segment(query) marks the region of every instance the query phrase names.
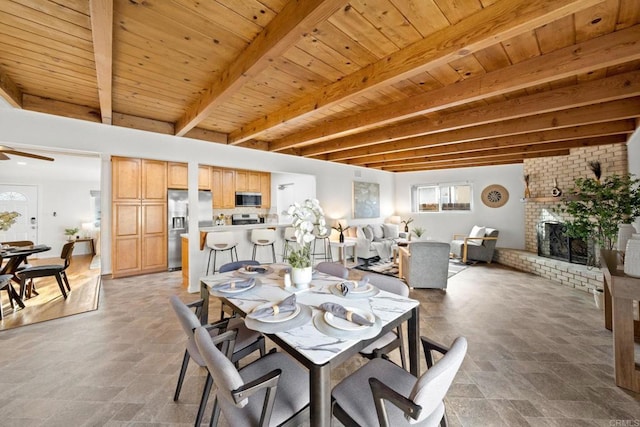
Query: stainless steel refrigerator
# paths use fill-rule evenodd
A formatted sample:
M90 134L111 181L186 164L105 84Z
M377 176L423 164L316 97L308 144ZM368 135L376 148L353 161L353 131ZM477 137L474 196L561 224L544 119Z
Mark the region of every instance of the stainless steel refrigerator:
M170 271L181 269L182 262L181 257L182 247L181 242L181 234L188 234L189 214L188 190L169 190L168 193L168 237L168 267ZM198 191L198 209L194 211L198 218L198 225L201 227L211 226L213 224L212 203L212 193L209 191Z

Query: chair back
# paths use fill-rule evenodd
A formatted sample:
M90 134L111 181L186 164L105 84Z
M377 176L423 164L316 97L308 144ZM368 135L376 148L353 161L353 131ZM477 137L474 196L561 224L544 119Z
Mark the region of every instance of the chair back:
M73 251L75 246L75 242L71 241L64 244L61 253L61 257L64 261L64 267L65 269L70 265Z
M373 273L368 273L364 276L369 278L369 283L373 285L382 290L399 295L406 297L410 296L409 295L409 287L401 280L394 277Z
M284 240L286 240L290 242L294 242L296 241L295 232L295 228L293 227L286 227L284 231Z
M343 279L347 279L349 274L349 270L343 266L338 263L328 262L321 262L316 265L316 270L329 275L338 277Z
M270 244L276 241L276 229L270 229L266 228L264 229L253 229L251 233L251 239L252 243L262 245Z
M433 366L426 371L418 380L410 393L409 398L417 405L421 406L422 410L418 419L412 422L418 423L428 417L444 405L443 401L463 361L466 354L468 345L465 337L457 337L445 355ZM425 353L429 350L425 349Z
M26 240L22 240L20 241L11 241L1 242L2 245L6 245L16 247L18 247L33 246L35 242Z
M451 251L450 243L433 241L418 241L411 243L410 248L411 255L406 275L408 279L408 285L414 288L441 288L446 289L448 279L449 255Z
M224 264L219 268L218 272L221 273L237 270L246 265L260 265L260 262L259 262L255 260L239 260L241 261L236 261Z
M234 346L236 331L229 331L212 338L203 326L195 329L195 341L209 371L218 390L217 396L223 413L225 412L225 406L232 405L242 408L247 405L248 399L246 398L236 403L232 397L231 391L240 388L244 383L239 373L230 358ZM216 347L222 343L222 351Z
M485 237L495 237L496 239L496 240L490 239L492 240L484 240L482 244L489 249L494 250L497 243L497 238L499 234L499 230L491 228L486 228L485 231Z
M234 238L233 233L228 231L222 231L220 232L211 232L207 233L206 240L206 245L210 248L219 250L228 248L232 246L237 243Z
M192 359L200 366L204 366L204 361L201 356L195 343L194 336L194 330L202 325L194 312L175 295L170 297L170 303L178 319L180 324L188 339L186 347Z

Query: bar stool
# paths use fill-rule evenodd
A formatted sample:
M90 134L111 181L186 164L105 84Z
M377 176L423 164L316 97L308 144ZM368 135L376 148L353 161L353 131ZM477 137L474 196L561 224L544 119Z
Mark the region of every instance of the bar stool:
M284 241L282 259L283 257L283 262L287 262L288 253L292 246L297 244L297 240L295 234L295 227L286 227L284 231Z
M214 258L213 267L213 272L216 273L216 260L218 252L222 252L229 251L232 263L234 260L234 251L235 253L235 261L238 261L237 248L238 242L236 241L232 232L227 231L225 232L209 232L206 236L206 246L210 249L207 266L206 275L208 275L211 261L211 255L213 254Z
M251 235L251 240L253 244L253 253L252 260L256 260L256 253L258 247L262 247L271 246L273 263L277 263L276 258L275 248L274 244L276 239L276 229L266 228L268 229L256 229L252 230Z
M314 264L316 260L316 257L323 261L333 261L332 256L330 244L330 231L325 235L316 235L313 241L313 248L312 253ZM322 247L322 251L318 252L316 250L316 244L320 241Z

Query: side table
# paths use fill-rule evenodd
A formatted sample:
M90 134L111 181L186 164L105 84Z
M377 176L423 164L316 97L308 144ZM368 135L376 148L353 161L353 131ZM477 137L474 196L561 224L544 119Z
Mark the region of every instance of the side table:
M338 249L339 260L341 261L344 267L347 267L347 258L345 252L345 248L351 247L353 252L352 251L353 260L356 261L356 240L351 240L345 239L345 242L334 241L330 241L330 247L337 247Z
M84 242L89 244L89 247L91 251L91 254L94 255L96 254L94 242L94 239L92 238L79 238L77 239L73 239L74 242L78 243L82 243Z
M601 268L605 279L606 287L610 294L611 300L611 317L614 346L614 365L615 381L617 386L640 393L640 370L635 362L634 333L635 326L633 300L640 300L640 279L625 275L623 271L618 269L618 265L606 265Z

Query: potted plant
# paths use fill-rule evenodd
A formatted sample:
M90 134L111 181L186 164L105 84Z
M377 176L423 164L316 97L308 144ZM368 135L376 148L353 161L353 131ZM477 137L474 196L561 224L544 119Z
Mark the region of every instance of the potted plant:
M287 212L293 218L292 225L295 230L295 235L299 248L291 251L288 256L287 260L292 268L292 282L298 287L305 287L311 282L312 276L311 244L318 235L325 235L327 231L324 213L317 199L307 199L302 204L296 203L290 206Z
M342 223L339 221L338 220L337 224L338 225L331 228L341 233L339 235L339 242L342 243L344 242L344 231L348 230L351 227L349 226L343 227Z
M407 234L409 231L409 225L412 221L413 223L413 218L409 218L405 220L400 221L402 222L401 223L405 224L404 230Z
M69 236L68 237L68 240L72 240L74 235L76 235L77 232L78 234L79 228L75 227L76 228L66 228L65 231L65 235Z
M566 221L568 235L575 238L579 238L596 243L601 249L612 251L617 237L620 224L633 222L640 214L640 180L632 178L630 174L621 176L615 175L608 176L602 181L597 178L578 178L574 180L574 185L559 211L570 216Z
M412 231L416 236L418 240L421 240L422 235L424 234L426 230L424 228L420 227L414 227L413 231Z

